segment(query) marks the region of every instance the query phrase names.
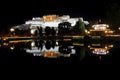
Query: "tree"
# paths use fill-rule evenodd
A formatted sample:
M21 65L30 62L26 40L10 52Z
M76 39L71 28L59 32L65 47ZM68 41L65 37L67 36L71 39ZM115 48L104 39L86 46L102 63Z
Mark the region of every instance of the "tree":
M76 22L76 25L74 27L75 32L77 32L79 34L84 35L85 33L85 26L84 22L80 19Z
M52 36L55 36L56 32L54 28L55 27L52 27L51 32Z
M39 36L43 36L43 31L42 27L38 27L39 35Z
M63 36L64 32L63 23L59 23L58 26L58 34L62 36Z
M45 44L46 49L49 50L50 49L52 45L51 44L51 40L47 40Z
M45 29L45 32L47 36L51 34L51 28L47 26Z

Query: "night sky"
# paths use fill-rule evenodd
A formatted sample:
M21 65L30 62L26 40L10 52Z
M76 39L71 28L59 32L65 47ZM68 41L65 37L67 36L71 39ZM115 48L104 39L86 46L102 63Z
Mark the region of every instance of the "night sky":
M70 0L72 1L66 0L67 2L66 4L65 0L35 0L23 1L19 1L15 0L17 1L11 1L7 2L9 1L0 2L0 23L1 21L0 26L1 29L5 29L11 26L22 24L27 20L31 19L33 17L37 17L41 16L40 17L47 14L67 15L65 14L67 14L73 17L82 17L86 20L90 20L98 18L102 18L106 16L105 15L106 6L111 4L112 3L118 3L117 0L103 0L105 1L97 0Z

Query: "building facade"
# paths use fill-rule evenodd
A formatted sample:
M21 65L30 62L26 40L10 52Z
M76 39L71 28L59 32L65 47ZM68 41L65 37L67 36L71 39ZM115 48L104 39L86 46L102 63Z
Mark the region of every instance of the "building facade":
M63 24L62 27L66 28L70 27L68 28L71 28L75 26L77 21L80 20L86 24L86 25L90 23L88 21L84 21L82 17L72 18L68 15L59 16L57 15L45 15L42 17L33 17L32 20L29 20L25 22L25 24L15 26L10 29L11 32L15 32L16 29L21 31L21 30L25 31L23 30L30 30L30 34L33 35L38 35L48 33L50 34L51 31L55 33L56 35L58 32L58 28L61 27L60 24L65 23L69 23L69 25L67 24Z

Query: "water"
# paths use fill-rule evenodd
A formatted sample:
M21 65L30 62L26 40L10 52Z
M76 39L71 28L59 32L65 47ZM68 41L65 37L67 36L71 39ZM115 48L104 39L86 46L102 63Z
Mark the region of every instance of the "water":
M119 62L120 43L116 41L112 41L100 39L92 40L74 39L31 39L27 40L20 40L22 41L16 40L5 42L1 42L0 47L0 62L3 63L30 63L47 64L83 64L118 64Z

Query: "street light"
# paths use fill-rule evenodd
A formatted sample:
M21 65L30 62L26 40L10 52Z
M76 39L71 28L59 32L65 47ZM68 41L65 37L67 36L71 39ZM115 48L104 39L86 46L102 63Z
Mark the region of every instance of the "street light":
M10 31L13 32L16 30L13 28L11 28Z
M12 36L16 35L15 34L15 29L13 28L10 29L11 35Z
M120 26L118 29L120 30Z
M31 47L34 47L35 46L35 42L32 42L31 45Z

